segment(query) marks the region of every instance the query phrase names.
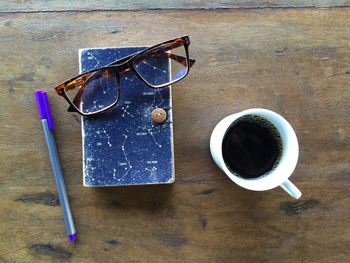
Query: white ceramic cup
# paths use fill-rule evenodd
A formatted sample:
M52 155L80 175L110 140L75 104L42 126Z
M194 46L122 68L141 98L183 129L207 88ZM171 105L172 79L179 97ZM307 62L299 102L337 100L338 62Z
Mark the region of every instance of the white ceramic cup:
M235 183L244 188L251 190L260 191L269 190L278 186L279 186L295 199L299 199L302 195L299 189L288 179L292 174L296 166L298 160L299 150L298 141L295 132L289 123L280 115L270 110L259 108L252 108L226 117L217 124L212 133L210 140L210 150L213 159L220 169ZM223 138L233 122L237 119L247 115L256 115L264 118L274 125L280 134L282 142L282 153L279 161L276 167L271 171L265 175L252 179L245 179L230 171L223 158L222 149Z

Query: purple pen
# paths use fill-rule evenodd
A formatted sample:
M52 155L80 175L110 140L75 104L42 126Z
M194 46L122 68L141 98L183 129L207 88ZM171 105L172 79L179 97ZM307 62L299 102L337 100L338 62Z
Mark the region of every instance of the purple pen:
M56 146L55 140L53 132L54 126L53 119L51 113L47 95L47 92L43 90L36 90L34 93L36 100L41 121L45 136L46 141L48 146L48 150L52 167L53 173L55 178L56 186L62 210L66 227L66 231L70 241L74 242L77 238L77 236L71 212L68 198L64 181L61 167Z

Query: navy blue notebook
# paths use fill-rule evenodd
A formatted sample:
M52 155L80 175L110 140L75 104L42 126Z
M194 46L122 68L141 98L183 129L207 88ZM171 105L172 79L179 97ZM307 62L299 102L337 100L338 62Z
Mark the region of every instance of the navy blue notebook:
M150 88L139 79L131 70L121 77L120 98L118 105L99 117L95 118L82 117L83 163L83 178L84 186L111 186L157 184L164 184L174 182L173 132L171 102L171 87L157 90ZM96 48L79 50L80 72L84 72L94 68L104 66L128 55L144 49L146 47L129 47L125 48ZM152 123L151 112L156 108L164 108L167 113L167 121L160 125ZM169 66L167 61L161 61L159 67L167 71Z

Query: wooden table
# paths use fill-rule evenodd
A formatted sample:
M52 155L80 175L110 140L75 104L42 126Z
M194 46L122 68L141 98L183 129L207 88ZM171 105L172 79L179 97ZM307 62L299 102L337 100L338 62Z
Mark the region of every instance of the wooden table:
M0 262L241 262L347 262L350 257L350 144L349 137L350 91L350 13L350 1L266 1L262 4L258 1L215 2L211 1L176 2L140 1L116 4L112 1L58 2L28 1L0 2ZM174 127L176 180L173 185L89 189L82 186L81 131L78 118L66 112L66 104L51 88L63 80L78 73L78 49L84 47L150 45L189 33L191 40L190 53L197 61L189 76L173 88ZM251 192L236 186L216 167L210 157L208 144L211 131L218 121L225 116L252 107L264 107L282 114L295 128L300 144L300 160L291 180L303 191L303 198L296 202L280 189L263 192ZM39 88L48 89L57 130L56 137L79 239L75 244L68 243L47 152L32 92Z

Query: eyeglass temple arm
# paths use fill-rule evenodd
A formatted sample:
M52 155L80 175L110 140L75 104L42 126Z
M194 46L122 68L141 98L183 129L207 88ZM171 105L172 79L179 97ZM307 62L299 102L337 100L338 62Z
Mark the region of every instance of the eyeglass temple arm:
M184 66L187 67L187 58L177 55L170 53L166 53L168 54L168 58L170 58L178 62ZM195 62L195 60L191 59L189 59L189 67L192 67Z
M182 56L177 55L170 53L166 53L168 57L178 62L184 66L188 66L186 64L187 58ZM112 63L107 65L107 66L111 66L121 64L137 54L138 53L135 53L128 56L116 61ZM189 59L190 63L189 62L189 67L192 67L195 62L195 60L191 59Z
M118 65L123 63L127 61L132 57L136 55L136 54L140 52L135 52L137 53L134 53L119 60L117 60L107 65L106 67L111 66Z

